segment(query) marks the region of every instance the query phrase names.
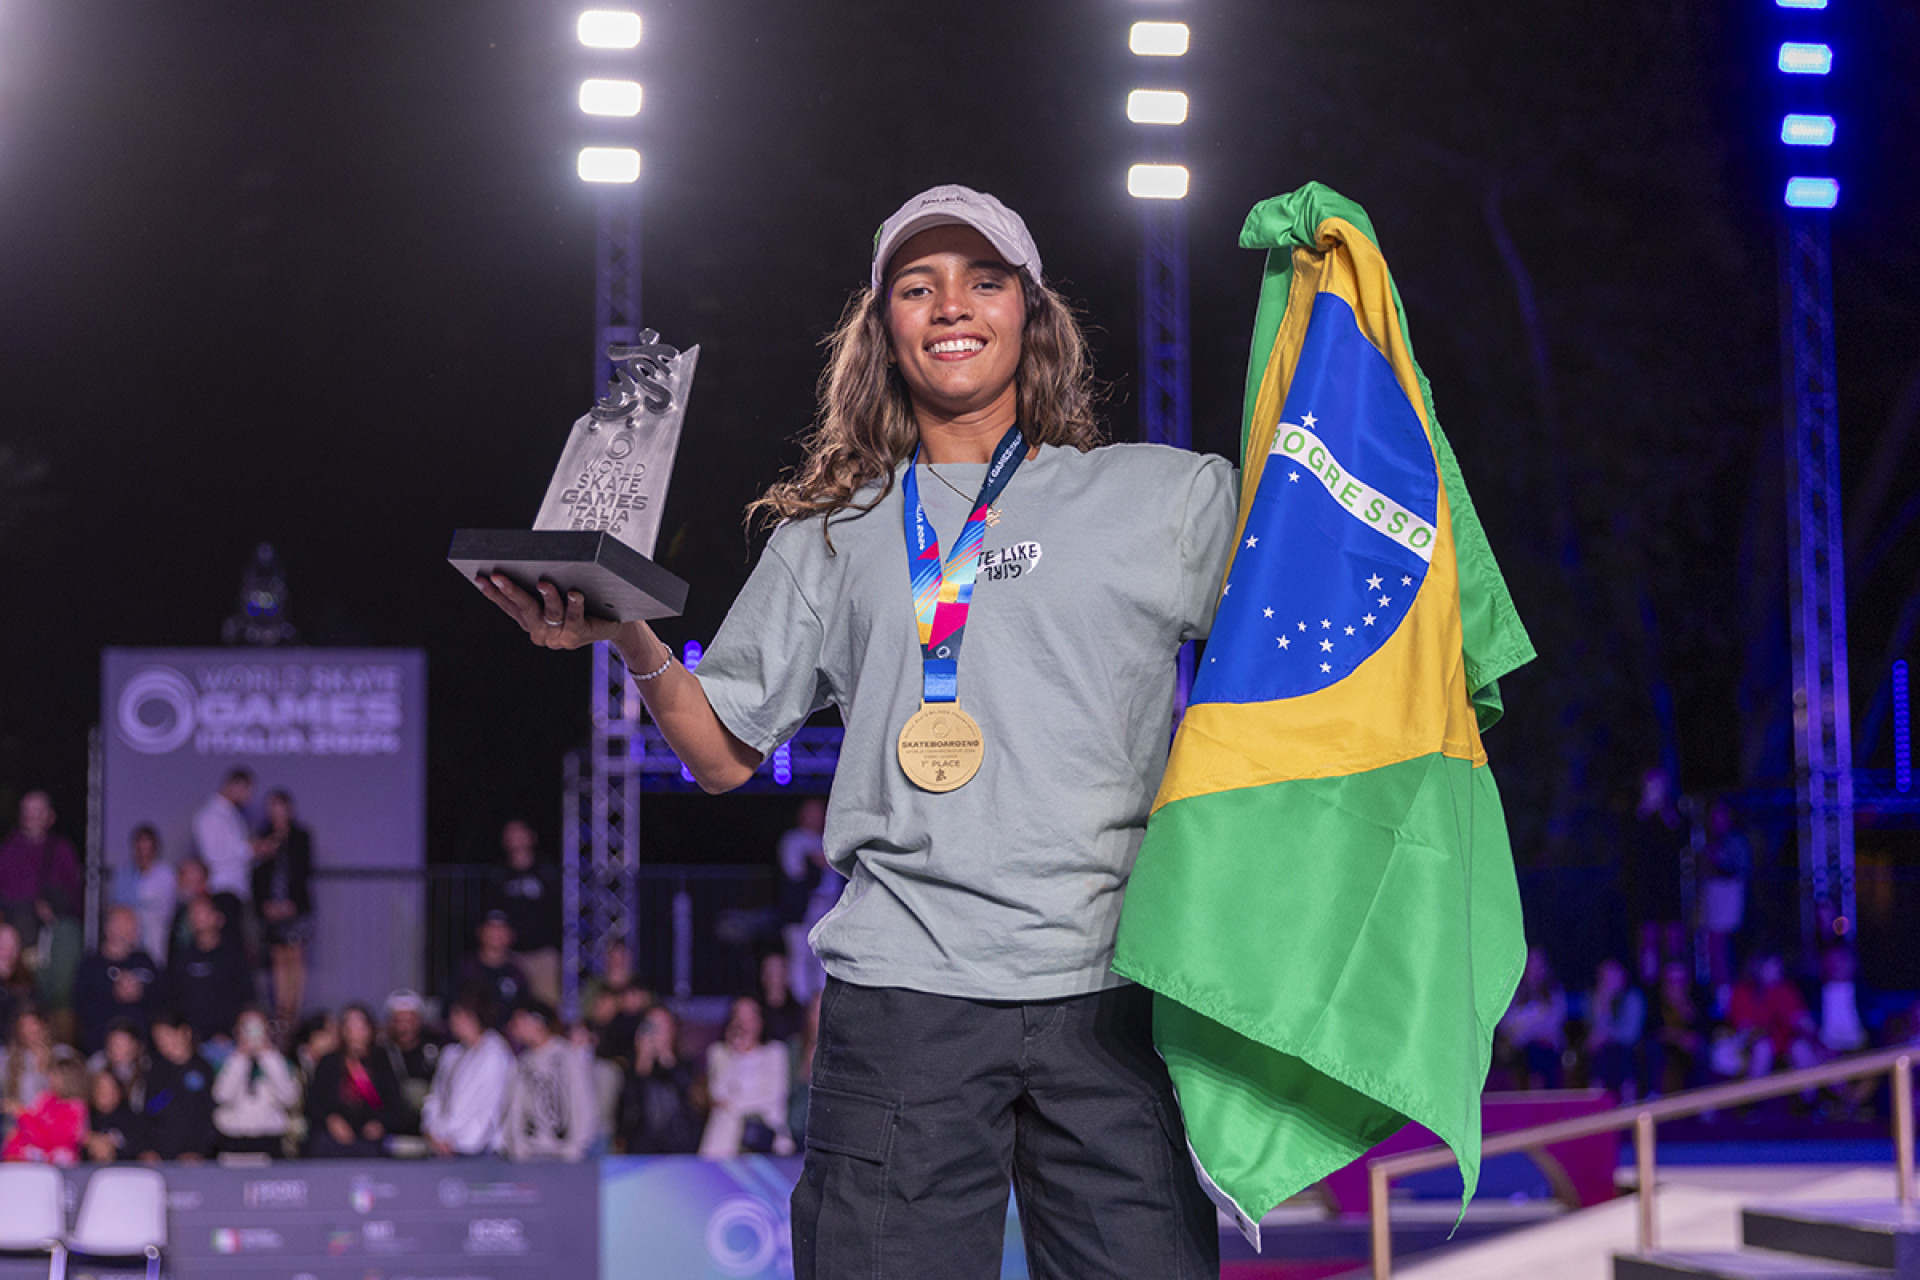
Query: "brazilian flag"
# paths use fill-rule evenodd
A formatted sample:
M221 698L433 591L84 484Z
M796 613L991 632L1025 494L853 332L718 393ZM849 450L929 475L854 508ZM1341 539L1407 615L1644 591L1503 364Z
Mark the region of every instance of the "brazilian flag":
M1269 250L1256 325L1244 427L1240 526L1212 632L1125 899L1114 969L1156 991L1155 1039L1171 1071L1202 1183L1256 1244L1261 1214L1414 1121L1437 1133L1459 1156L1469 1197L1479 1174L1480 1108L1494 1030L1513 994L1526 952L1516 882L1501 804L1480 738L1501 712L1497 680L1533 656L1414 361L1397 292L1363 210L1317 183L1253 208L1239 243Z

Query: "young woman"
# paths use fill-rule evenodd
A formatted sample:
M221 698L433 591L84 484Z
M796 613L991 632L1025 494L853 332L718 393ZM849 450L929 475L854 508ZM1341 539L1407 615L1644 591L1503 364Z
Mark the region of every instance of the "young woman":
M373 1020L366 1006L356 1003L345 1006L339 1015L339 1048L319 1061L307 1093L306 1112L308 1123L307 1155L317 1157L377 1157L385 1154L385 1140L403 1113L399 1083L385 1057L375 1051Z
M267 946L271 964L275 1019L284 1027L290 1027L298 1018L303 1007L306 978L306 950L311 934L311 891L312 846L310 832L296 821L292 797L284 790L275 790L268 795L266 823L255 843L255 860L251 875L252 900L259 919L260 935Z
M1192 1173L1166 1070L1152 1048L1150 995L1109 971L1120 902L1166 760L1179 644L1206 634L1233 533L1236 478L1224 460L1157 447L1097 445L1085 337L1046 280L1022 219L990 196L948 185L912 198L876 236L870 277L835 334L817 422L798 476L769 490L755 508L781 522L695 677L645 625L589 619L579 595L482 576L476 584L545 648L614 642L661 731L707 791L735 788L814 711L833 704L847 727L823 838L829 860L850 884L810 937L828 974L811 1090L805 1171L792 1202L795 1276L996 1276L1011 1174L1033 1276L1151 1275L1171 1279L1218 1274L1216 1220Z
M767 1040L765 1016L760 1002L751 996L734 999L720 1040L708 1048L705 1074L712 1106L697 1151L708 1159L733 1158L748 1150L783 1155L793 1154L794 1144L788 1128L788 1104L791 1068L786 1044Z

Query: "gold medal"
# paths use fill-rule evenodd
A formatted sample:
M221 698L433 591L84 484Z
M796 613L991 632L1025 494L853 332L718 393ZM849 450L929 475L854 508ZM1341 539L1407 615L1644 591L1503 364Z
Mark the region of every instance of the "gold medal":
M897 754L904 773L917 787L934 792L948 792L963 786L977 774L984 757L984 740L978 724L954 702L923 704L921 709L909 718L898 739Z

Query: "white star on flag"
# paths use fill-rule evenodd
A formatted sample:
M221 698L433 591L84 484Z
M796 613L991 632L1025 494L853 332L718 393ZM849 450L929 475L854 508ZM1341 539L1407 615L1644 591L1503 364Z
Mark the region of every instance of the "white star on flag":
M1246 539L1245 546L1248 548L1253 548L1257 546L1258 536L1251 536Z
M1331 669L1329 664L1325 663L1320 663L1320 669L1322 673L1329 673Z
M1377 574L1369 577L1367 581L1367 585L1370 590L1378 590L1382 584L1382 580Z
M1263 610L1263 617L1271 619L1274 615L1274 610L1271 608L1267 608Z
M1323 652L1330 652L1333 648L1333 643L1329 640L1323 640L1319 643Z
M1318 419L1312 413L1308 413L1302 417L1301 425L1308 428L1312 428Z
M1410 576L1404 576L1401 580L1401 585L1406 586L1411 586L1413 581Z
M1299 473L1295 471L1293 472L1289 472L1288 477L1289 482L1298 482L1299 478Z
M1344 633L1348 636L1353 636L1355 633L1355 627L1349 625L1344 628Z
M1284 650L1290 647L1290 640L1284 635L1278 638L1279 647Z
M1330 620L1323 619L1320 624L1323 630L1331 629L1331 625Z
M1390 597L1383 596L1378 598L1378 603L1379 607L1384 608L1390 606Z
M1298 624L1298 630L1303 632L1307 630L1307 625L1305 621L1300 621Z
M1374 625L1375 621L1375 615L1371 614L1368 614L1363 617L1363 622L1368 626Z

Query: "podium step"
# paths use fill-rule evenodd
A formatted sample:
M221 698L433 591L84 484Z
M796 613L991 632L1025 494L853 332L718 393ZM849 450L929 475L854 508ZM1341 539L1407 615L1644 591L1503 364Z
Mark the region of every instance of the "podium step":
M1614 1280L1895 1280L1895 1273L1889 1269L1827 1259L1758 1251L1732 1252L1657 1252L1646 1255L1615 1254L1613 1272Z
M1742 1238L1750 1246L1887 1269L1897 1280L1920 1280L1920 1212L1904 1211L1891 1201L1822 1203L1786 1206L1759 1206L1742 1210Z

